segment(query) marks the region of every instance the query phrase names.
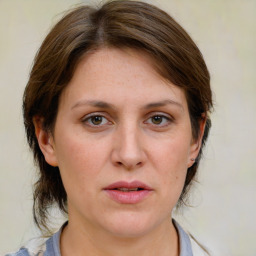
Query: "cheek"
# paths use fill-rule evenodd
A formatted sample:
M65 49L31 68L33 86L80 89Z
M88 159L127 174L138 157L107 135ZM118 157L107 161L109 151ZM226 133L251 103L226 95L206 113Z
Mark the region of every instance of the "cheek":
M92 146L89 141L77 140L73 138L66 138L64 142L58 144L59 148L58 155L59 167L62 179L68 198L69 210L75 208L79 211L81 205L83 205L85 209L93 208L92 204L94 201L90 199L95 198L95 191L100 190L99 184L101 184L99 179L100 175L99 174L101 169L103 165L103 154L105 150L103 145L97 144L97 146Z
M187 163L189 155L189 150L190 146L189 139L182 140L178 138L174 139L167 140L163 143L156 145L152 149L152 153L153 159L152 161L155 166L155 169L159 171L158 175L161 180L162 187L163 191L167 196L170 192L177 195L178 198L183 188L187 172Z
M57 140L58 147L56 149L59 166L64 185L70 187L84 189L85 185L89 189L91 183L97 179L98 175L104 164L107 158L108 150L109 152L107 145L102 143L93 141L87 138L84 138L80 136L68 136L63 134L64 140Z
M176 138L169 139L167 139L163 142L156 144L152 148L152 153L150 153L154 156L154 160L155 164L163 165L164 169L169 169L173 173L180 173L183 169L187 170L187 162L189 158L190 147L190 143L188 138L180 139L177 136Z

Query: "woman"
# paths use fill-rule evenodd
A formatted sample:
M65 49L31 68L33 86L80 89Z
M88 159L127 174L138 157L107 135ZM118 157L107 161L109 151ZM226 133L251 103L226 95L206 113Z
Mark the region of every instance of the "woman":
M174 207L182 205L197 171L204 144L207 138L210 127L209 113L212 103L209 73L199 49L185 31L168 14L153 6L142 2L132 1L113 1L103 5L98 9L86 6L79 7L67 14L50 32L44 41L36 57L24 95L23 110L28 141L40 170L39 177L34 189L34 218L37 225L41 230L48 231L48 211L55 203L67 216L68 220L59 231L48 239L33 240L18 252L10 255L154 255L206 255L204 251L171 217Z

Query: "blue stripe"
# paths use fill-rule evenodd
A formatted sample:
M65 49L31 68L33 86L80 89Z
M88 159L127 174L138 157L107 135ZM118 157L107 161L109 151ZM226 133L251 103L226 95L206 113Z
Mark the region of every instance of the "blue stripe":
M179 238L180 251L180 255L178 256L193 256L192 248L190 239L188 235L182 228L174 219L173 222L178 232Z
M46 241L46 251L44 255L47 256L61 256L60 251L60 235L63 228L63 226L61 229Z
M5 256L30 256L27 249L25 248L21 248L18 252L9 254L5 254Z

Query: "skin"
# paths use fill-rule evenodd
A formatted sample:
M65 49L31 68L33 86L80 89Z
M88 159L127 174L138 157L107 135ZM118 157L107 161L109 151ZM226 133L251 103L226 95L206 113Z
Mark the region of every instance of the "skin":
M179 251L177 231L171 221L171 214L180 196L184 183L187 170L193 163L192 158L196 158L200 148L202 135L196 142L193 138L187 103L184 92L169 81L164 80L154 69L152 60L144 53L133 50L123 50L104 48L84 57L78 66L70 83L62 93L54 131L50 134L42 129L42 122L40 118L35 119L36 132L40 147L48 163L59 168L68 199L69 222L61 236L61 255L135 255L169 255L178 255ZM152 190L149 195L140 202L135 204L122 204L112 200L104 190L105 187L120 180L130 182L136 180L143 182L150 186ZM205 125L201 124L201 134Z

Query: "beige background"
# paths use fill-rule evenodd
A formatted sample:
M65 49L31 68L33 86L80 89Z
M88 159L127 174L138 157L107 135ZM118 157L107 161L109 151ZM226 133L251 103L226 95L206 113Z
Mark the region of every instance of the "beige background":
M154 2L166 10L180 22L196 42L204 55L212 76L212 85L215 95L215 112L212 116L213 126L204 159L200 169L199 183L195 187L192 200L194 207L184 209L183 213L178 218L180 222L216 255L252 256L256 254L255 234L256 230L256 207L255 203L256 185L256 94L256 17L256 0L159 0ZM32 159L27 147L22 123L21 100L33 58L42 40L51 26L61 17L60 13L69 7L83 1L67 0L0 0L0 129L0 255L9 250L14 250L37 233L33 225L31 212L32 198L31 188L35 175Z

